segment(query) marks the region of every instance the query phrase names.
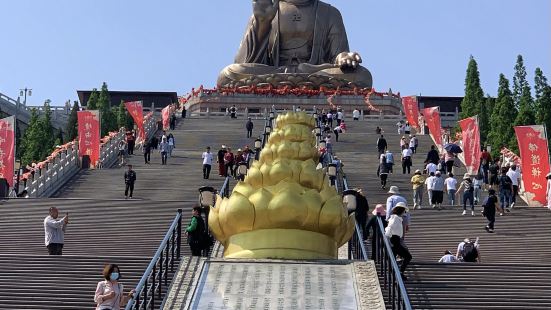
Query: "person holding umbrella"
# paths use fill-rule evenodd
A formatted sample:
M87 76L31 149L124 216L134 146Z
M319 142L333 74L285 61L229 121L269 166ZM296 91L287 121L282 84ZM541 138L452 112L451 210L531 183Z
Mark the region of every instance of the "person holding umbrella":
M446 172L448 173L452 173L453 166L455 161L455 154L461 153L463 152L461 148L461 147L456 144L450 143L446 143L448 144L444 145L444 149L446 150L445 158Z

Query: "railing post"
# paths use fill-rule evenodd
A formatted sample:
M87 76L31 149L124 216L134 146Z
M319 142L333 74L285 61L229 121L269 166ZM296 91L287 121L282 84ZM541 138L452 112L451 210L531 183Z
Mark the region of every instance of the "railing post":
M154 310L155 308L156 282L157 270L156 272L157 268L156 262L153 266L152 279L152 286L151 297L150 310Z
M177 233L177 258L180 259L181 255L181 243L182 225L182 209L178 209L179 219L178 218Z

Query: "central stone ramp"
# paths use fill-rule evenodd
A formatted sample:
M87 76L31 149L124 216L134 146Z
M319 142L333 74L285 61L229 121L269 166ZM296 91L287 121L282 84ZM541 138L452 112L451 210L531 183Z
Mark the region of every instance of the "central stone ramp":
M263 260L197 260L193 263L182 264L169 293L164 309L208 309L212 310L233 309L314 309L318 310L329 309L353 310L360 309L385 309L383 298L373 262L360 262L341 260L297 261ZM195 277L184 276L193 272Z

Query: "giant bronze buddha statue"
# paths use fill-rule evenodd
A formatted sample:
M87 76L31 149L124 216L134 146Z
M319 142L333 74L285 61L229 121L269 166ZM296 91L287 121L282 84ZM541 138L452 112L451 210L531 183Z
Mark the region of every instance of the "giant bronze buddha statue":
M223 69L218 79L218 87L232 87L268 84L275 86L285 85L315 87L372 88L372 74L359 64L363 61L358 53L350 52L345 28L340 12L330 5L318 0L268 0L253 0L253 13L235 59L235 63Z

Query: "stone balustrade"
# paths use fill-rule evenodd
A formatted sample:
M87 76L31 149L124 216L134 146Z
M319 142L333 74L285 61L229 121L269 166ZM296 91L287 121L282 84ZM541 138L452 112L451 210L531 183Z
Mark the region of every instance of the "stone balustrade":
M26 190L29 197L35 198L42 197L48 197L54 194L76 174L81 170L81 160L78 153L78 143L69 143L60 151L55 151L46 161L39 163L33 172L25 174L19 185L19 192ZM125 139L125 132L122 128L118 132L109 134L110 136L100 147L100 159L97 168L107 168L111 166L116 162L118 153L118 145L121 140ZM153 136L156 130L156 125L155 118L150 115L144 121L144 129L148 140Z

